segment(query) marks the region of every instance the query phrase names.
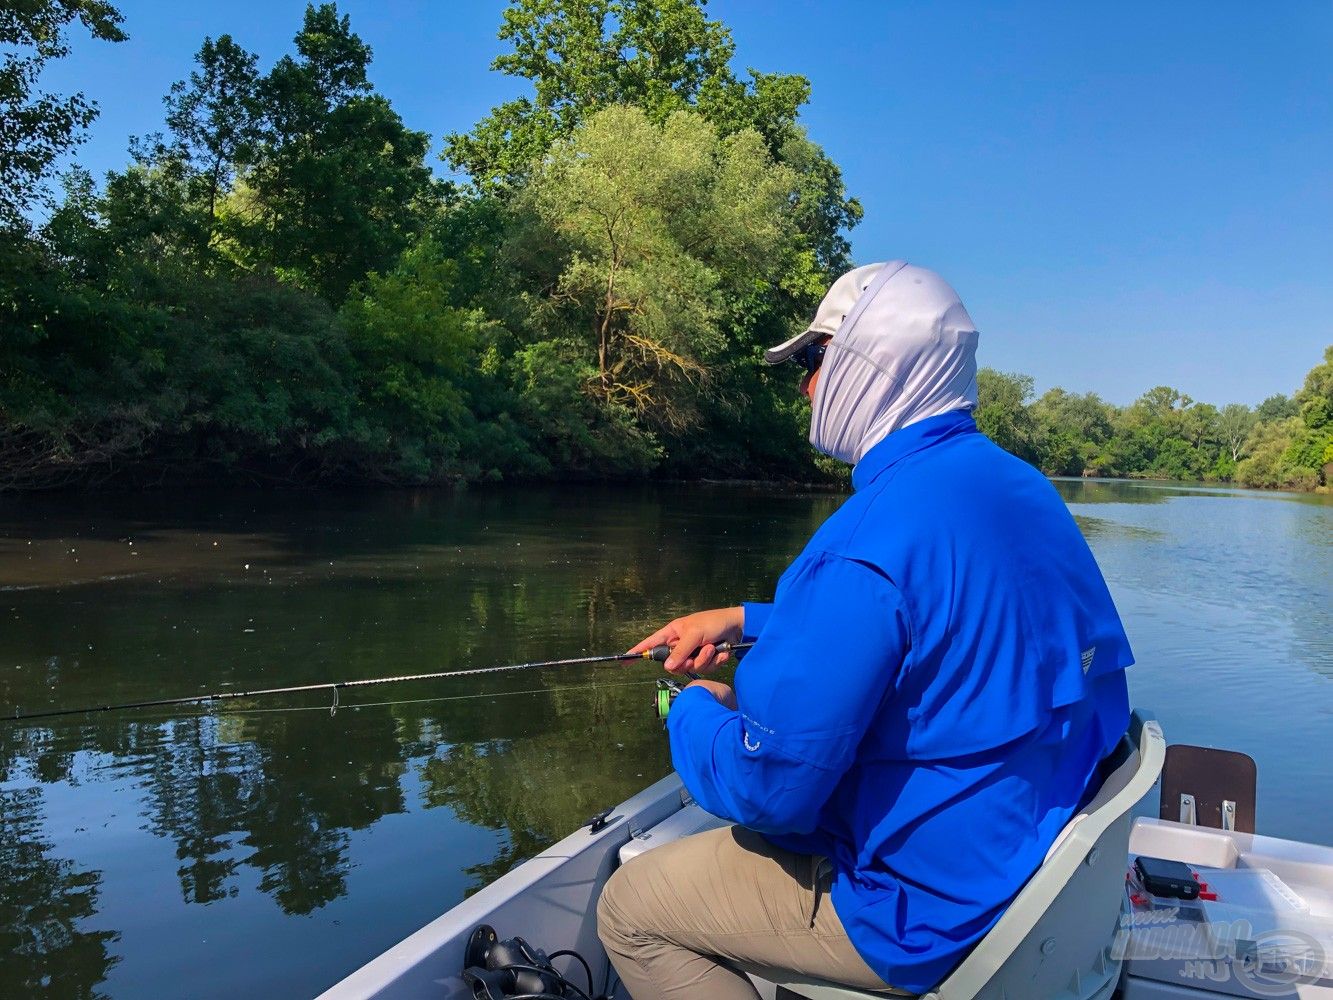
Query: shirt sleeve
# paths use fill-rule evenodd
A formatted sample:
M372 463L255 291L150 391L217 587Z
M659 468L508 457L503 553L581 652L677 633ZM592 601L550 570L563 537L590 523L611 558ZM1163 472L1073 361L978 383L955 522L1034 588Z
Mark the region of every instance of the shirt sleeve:
M766 834L807 833L815 828L822 807L854 760L857 748L884 700L891 695L910 649L910 626L901 595L893 583L873 566L827 553L804 554L785 581L764 625L762 637L736 670L737 712L724 707L703 688L687 688L674 702L667 721L674 766L694 799L708 811ZM748 605L745 632L751 631Z
M742 602L743 615L742 642L754 642L763 630L771 614L773 607L772 603Z

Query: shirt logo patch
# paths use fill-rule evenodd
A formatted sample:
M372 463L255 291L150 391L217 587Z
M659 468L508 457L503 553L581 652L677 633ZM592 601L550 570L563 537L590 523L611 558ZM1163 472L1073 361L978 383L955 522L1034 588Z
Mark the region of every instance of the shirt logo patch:
M1082 653L1080 658L1083 674L1087 674L1093 662L1095 656L1096 648L1094 645Z
M751 744L748 732L743 732L743 743L746 750L752 752L759 751L761 744L760 740Z

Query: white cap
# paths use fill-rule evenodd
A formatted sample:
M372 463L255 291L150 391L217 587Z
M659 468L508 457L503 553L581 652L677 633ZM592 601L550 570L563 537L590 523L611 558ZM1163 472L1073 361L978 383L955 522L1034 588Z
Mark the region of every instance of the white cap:
M832 285L822 300L810 325L804 332L765 351L765 360L770 364L777 365L787 360L808 344L837 332L846 317L878 274L886 265L882 262L856 268L840 276Z

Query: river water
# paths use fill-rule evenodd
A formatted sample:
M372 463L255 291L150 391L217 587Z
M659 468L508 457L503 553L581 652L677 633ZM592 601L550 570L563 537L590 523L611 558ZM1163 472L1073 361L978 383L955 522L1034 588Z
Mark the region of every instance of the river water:
M385 686L345 693L335 713L325 694L72 717L38 725L0 724L0 996L312 996L508 868L668 771L667 745L651 713L652 667L612 665ZM685 610L770 596L772 581L841 498L826 493L701 486L633 490L598 486L462 492L178 493L0 499L0 713L614 652ZM1333 532L1331 498L1130 483L1057 482L1090 541L1120 607L1139 661L1130 674L1134 702L1157 713L1171 741L1222 745L1250 753L1259 763L1261 832L1333 843Z

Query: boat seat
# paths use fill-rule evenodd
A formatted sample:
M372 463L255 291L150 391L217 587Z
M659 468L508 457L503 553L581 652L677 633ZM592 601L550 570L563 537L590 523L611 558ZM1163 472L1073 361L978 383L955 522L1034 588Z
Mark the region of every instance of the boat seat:
M1125 898L1124 888L1132 808L1149 793L1162 770L1166 745L1158 722L1135 711L1127 733L1108 762L1111 769L1094 798L1063 829L1040 866L996 924L946 979L921 1000L1007 1000L1042 997L1048 1000L1102 1000L1111 996L1119 981L1120 959L1112 948ZM801 997L810 1000L852 1000L910 994L865 991L816 980L779 969L743 964L739 966L753 977L778 987L778 997Z

